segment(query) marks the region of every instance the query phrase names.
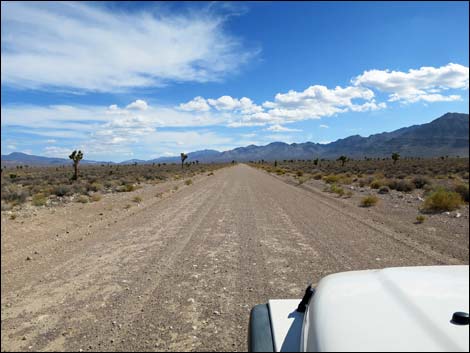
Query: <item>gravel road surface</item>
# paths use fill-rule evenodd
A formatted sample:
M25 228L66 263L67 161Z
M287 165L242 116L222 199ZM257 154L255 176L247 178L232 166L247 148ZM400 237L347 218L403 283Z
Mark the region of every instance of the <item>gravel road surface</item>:
M305 286L311 282L316 283L325 275L341 271L401 266L468 263L468 239L461 245L467 257L460 258L434 248L433 238L407 234L389 224L378 223L369 217L367 209L345 205L328 195L296 187L266 173L242 164L217 170L214 175L195 178L193 184L163 191L161 197L154 196L164 185L147 188L140 191L144 199L141 205L125 211L117 196L88 205L67 205L53 213L44 211L22 223L2 218L2 311L1 350L134 351L169 350L246 351L247 327L250 308L271 298L297 298L302 296ZM446 234L449 244L460 240Z

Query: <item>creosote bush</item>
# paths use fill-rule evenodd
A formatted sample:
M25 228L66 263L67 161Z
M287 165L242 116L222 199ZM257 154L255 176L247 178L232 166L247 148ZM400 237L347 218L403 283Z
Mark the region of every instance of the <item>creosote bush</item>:
M440 188L435 191L429 194L426 198L424 202L423 209L424 211L433 212L452 211L458 209L463 203L462 197L459 193L451 191L445 190L444 188Z
M389 187L387 186L381 186L378 192L380 194L388 194L390 191Z
M468 184L458 184L454 186L454 191L458 193L462 198L465 202L469 202L469 188Z
M72 188L68 185L61 184L56 186L53 189L53 194L60 197L67 196L72 194Z
M417 189L421 189L424 188L425 185L427 185L431 184L431 180L430 182L429 178L422 176L416 176L418 177L414 177L412 181L415 186Z
M363 207L369 207L373 206L377 204L379 200L376 196L372 195L370 195L365 197L361 200L360 205Z

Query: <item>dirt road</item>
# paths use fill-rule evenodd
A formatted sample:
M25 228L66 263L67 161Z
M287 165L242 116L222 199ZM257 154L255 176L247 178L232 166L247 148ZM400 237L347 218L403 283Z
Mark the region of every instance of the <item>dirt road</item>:
M250 307L273 298L296 298L301 296L306 285L334 272L395 266L468 263L468 233L460 246L465 250L460 258L453 253L434 249L433 239L395 229L392 225L375 221L368 216L370 211L359 207L346 207L339 201L320 192L306 191L246 165L239 165L216 171L214 175L197 178L192 185L181 187L176 191L163 190L164 196L155 198L158 186L141 190L145 201L129 210L123 210L120 198L111 198L85 206L74 204L52 213L44 212L22 222L2 219L2 332L2 351L17 350L168 350L246 350L247 326ZM450 245L463 240L450 235L442 235Z

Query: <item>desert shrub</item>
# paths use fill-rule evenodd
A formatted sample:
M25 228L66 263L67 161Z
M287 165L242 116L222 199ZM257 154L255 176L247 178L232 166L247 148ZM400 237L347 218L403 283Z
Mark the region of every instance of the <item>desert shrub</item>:
M316 173L313 175L313 179L315 180L319 180L322 179L323 175L322 173Z
M17 214L11 214L10 216L10 220L15 220L17 218Z
M422 215L418 215L416 218L416 222L420 224L424 222L426 218L424 218L426 217Z
M185 181L185 184L188 186L192 184L193 183L191 179L189 179Z
M351 198L353 196L353 192L351 190L347 190L345 194L346 199L347 198Z
M19 186L11 184L4 187L2 187L1 198L6 201L8 202L12 202L18 204L24 203L28 197L29 196L29 192L25 189Z
M297 170L296 175L299 177L303 176L304 172L303 174L303 171L298 171Z
M131 200L136 203L141 203L143 199L141 198L143 197L137 196L136 196Z
M104 187L107 188L111 188L115 186L116 186L116 182L113 180L106 180L104 183Z
M342 196L346 193L345 192L343 188L336 185L336 184L332 184L330 188L330 192L337 194L338 196Z
M104 189L104 185L100 183L96 182L92 182L88 187L88 190L91 191L97 192L98 191L102 191Z
M299 177L298 180L298 184L300 185L304 183L310 179L307 177Z
M458 193L462 198L465 202L469 202L469 188L468 184L458 184L454 186L454 191Z
M382 180L378 179L374 179L370 184L370 187L373 189L379 189L383 184Z
M381 186L378 192L380 193L378 194L387 194L391 191L390 190L388 186Z
M429 178L422 176L415 176L412 181L415 186L417 189L421 189L426 185L432 184Z
M427 211L433 211L437 212L442 211L452 211L459 208L463 202L461 195L458 192L448 191L442 188L440 188L435 191L429 194L426 198L424 202L423 209Z
M86 186L82 184L76 183L75 182L72 186L72 189L73 193L82 194L86 194L87 190Z
M43 206L46 204L47 200L44 194L42 193L37 193L39 194L35 194L32 199L32 204L35 206Z
M278 175L284 175L285 173L285 171L283 169L279 168L275 170L275 173Z
M326 175L328 176L323 176L323 181L324 181L329 184L331 184L338 183L338 182L340 179L341 178L337 175Z
M69 185L65 185L61 184L54 187L53 188L52 193L57 196L61 197L65 196L73 194L72 193L72 189Z
M215 174L212 172L211 172L207 174L207 176L211 176Z
M393 179L389 180L388 185L391 189L396 190L402 192L410 192L414 190L415 186L411 181L407 180L402 180Z
M76 200L76 202L81 203L88 203L89 201L89 197L85 195L80 195Z
M370 177L360 178L358 182L360 187L363 187L371 184L371 183L374 179L373 177L369 176Z
M377 204L379 199L376 196L372 195L368 195L370 196L366 196L361 200L360 205L363 207L369 207L373 206Z
M12 209L14 207L9 203L5 202L4 203L2 199L1 206L1 211L8 211Z
M95 193L90 196L91 201L96 202L101 200L102 196L100 193Z
M136 190L136 186L132 184L125 184L120 186L115 190L118 192L131 192L135 190Z

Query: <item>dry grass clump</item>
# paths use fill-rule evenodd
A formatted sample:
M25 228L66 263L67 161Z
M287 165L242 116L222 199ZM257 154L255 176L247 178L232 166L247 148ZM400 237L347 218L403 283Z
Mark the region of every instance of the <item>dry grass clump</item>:
M189 179L185 181L185 185L189 186L190 185L193 183L192 179Z
M416 218L416 223L421 224L425 221L426 217L422 215L418 215Z
M122 185L115 190L118 192L131 192L136 190L138 188L133 184L126 184Z
M76 200L76 202L81 203L88 203L89 201L89 197L85 195L80 195Z
M136 203L141 203L143 201L142 197L138 196L136 196L131 200Z
M32 199L32 204L35 206L43 206L46 204L47 200L47 199L44 194L40 193L36 194L35 194Z
M340 176L338 175L331 174L329 175L323 176L322 180L328 184L334 184L339 182L340 178Z
M377 204L379 200L378 197L377 197L373 195L369 195L361 199L360 206L365 207L369 207L373 206Z
M337 184L332 184L330 188L330 192L334 193L341 197L342 196L345 194L345 190L341 187L336 185Z
M101 200L102 196L100 193L95 193L90 196L91 201L96 202Z
M440 188L432 192L428 195L424 201L423 210L430 212L452 211L457 209L463 204L463 200L460 194L456 192L452 191L445 190L444 188Z

